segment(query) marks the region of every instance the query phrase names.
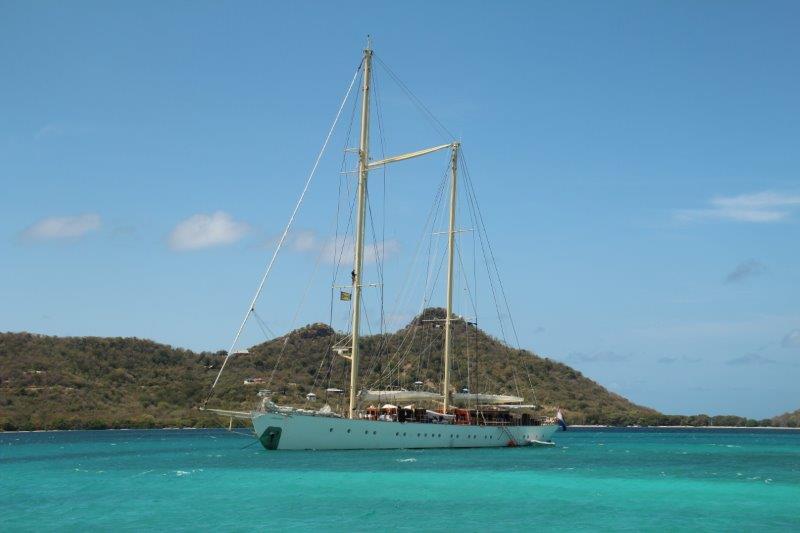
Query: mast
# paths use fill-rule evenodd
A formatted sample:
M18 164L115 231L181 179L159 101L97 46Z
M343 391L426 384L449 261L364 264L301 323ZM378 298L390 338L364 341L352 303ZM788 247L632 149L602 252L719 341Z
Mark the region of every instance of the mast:
M447 414L449 406L451 334L454 264L455 238L455 222L457 191L457 158L459 143L453 143L451 157L451 184L448 241L448 262L446 304L445 333L443 363L444 370L443 383L443 393L444 399L443 412Z
M359 357L359 338L363 260L367 182L369 167L369 93L370 89L372 53L370 39L364 51L364 70L362 94L358 174L358 188L357 192L358 200L354 260L354 266L352 278L353 287L351 365L349 400L349 419L355 418L358 387Z

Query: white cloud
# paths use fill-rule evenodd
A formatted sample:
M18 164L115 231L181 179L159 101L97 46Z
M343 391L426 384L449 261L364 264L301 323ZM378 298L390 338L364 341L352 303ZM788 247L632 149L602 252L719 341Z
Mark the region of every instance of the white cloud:
M99 229L101 225L101 217L97 214L87 213L75 216L51 217L41 219L22 231L21 236L24 240L39 241L67 239L76 239L81 237L92 231Z
M756 223L765 223L781 221L789 217L794 209L800 207L800 195L767 191L728 197L715 197L711 199L707 208L682 210L676 211L674 215L676 220L686 222L705 220L725 220Z
M329 264L334 264L340 261L346 264L352 263L355 247L353 238L341 239L332 238L322 239L312 230L297 230L289 233L284 244L285 247L292 251L322 256L321 260ZM364 250L364 262L373 263L380 257L385 260L397 254L400 250L399 241L391 239L376 243L365 243ZM269 244L274 246L279 239L272 239Z
M344 262L352 261L355 251L355 245L353 239L334 241L334 239L328 239L322 246L323 261L333 264L340 260ZM365 243L364 248L364 260L367 264L376 262L378 258L385 260L397 254L400 250L400 246L399 241L392 239L381 242L373 243Z
M234 220L228 213L218 211L211 214L195 214L177 224L170 234L168 240L170 248L176 251L186 251L231 244L241 239L251 229L248 224Z
M315 250L319 248L316 235L313 231L307 230L301 230L288 236L289 244L292 250L300 252L306 252Z
M795 348L800 347L800 329L795 329L786 334L781 343L782 347L787 348Z

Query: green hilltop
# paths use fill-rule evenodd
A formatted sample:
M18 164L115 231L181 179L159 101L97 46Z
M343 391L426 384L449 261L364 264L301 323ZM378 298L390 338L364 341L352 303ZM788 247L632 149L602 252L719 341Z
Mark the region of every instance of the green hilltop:
M57 337L25 333L1 333L0 338L0 430L103 428L193 427L219 426L222 420L199 410L224 358L224 352L195 352L137 338ZM460 389L470 383L472 392L518 393L537 405L541 414L552 415L559 406L570 423L621 425L757 425L741 417L669 416L633 403L613 393L564 364L504 344L471 324L458 320L453 327L453 387ZM333 344L347 339L325 324L312 324L250 348L247 354L236 355L229 362L208 407L249 410L257 402L256 391L269 386L277 403L306 406L306 394L313 391L317 396L316 407L327 401L336 409L342 408L343 395L325 392L329 388L346 388L349 361L331 351ZM441 372L442 332L442 309L429 309L398 332L363 337L361 366L364 386L408 386L418 380L424 390L435 390ZM244 380L254 378L265 381L253 386L244 385Z

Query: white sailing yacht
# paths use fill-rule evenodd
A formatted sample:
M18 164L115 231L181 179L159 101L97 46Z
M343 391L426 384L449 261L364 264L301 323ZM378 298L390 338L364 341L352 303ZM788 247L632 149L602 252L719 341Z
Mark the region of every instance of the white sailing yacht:
M524 397L506 394L478 394L467 391L455 392L451 390L451 356L454 316L453 309L453 291L459 142L452 142L375 161L369 155L370 109L373 51L368 43L361 63L362 79L356 198L357 198L352 286L352 314L349 348L340 351L349 362L350 370L348 407L343 413L335 413L327 406L318 410L275 405L269 391L262 391L260 406L249 412L206 409L224 416L251 419L254 432L267 450L318 450L499 447L552 444L551 437L558 427L555 419L534 416L530 410L536 406L524 405ZM365 233L368 176L372 169L445 150L450 150L450 177L446 296L446 311L442 326L444 334L441 393L418 390L370 390L362 388L359 375ZM274 254L270 264L212 387L212 391L234 350L244 324L255 308L255 303L275 258ZM298 207L298 203L278 247L285 238Z

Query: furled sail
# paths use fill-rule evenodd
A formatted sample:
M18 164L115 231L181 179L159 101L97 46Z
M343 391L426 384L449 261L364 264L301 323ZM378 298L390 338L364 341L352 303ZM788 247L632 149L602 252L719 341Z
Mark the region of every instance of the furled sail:
M454 393L452 396L452 400L454 404L462 405L475 404L493 405L502 404L517 404L523 402L525 398L508 395L489 394L471 393Z
M441 394L431 392L421 391L393 390L362 390L359 395L359 400L363 402L370 402L391 403L395 404L402 403L426 401L440 401L444 398Z

